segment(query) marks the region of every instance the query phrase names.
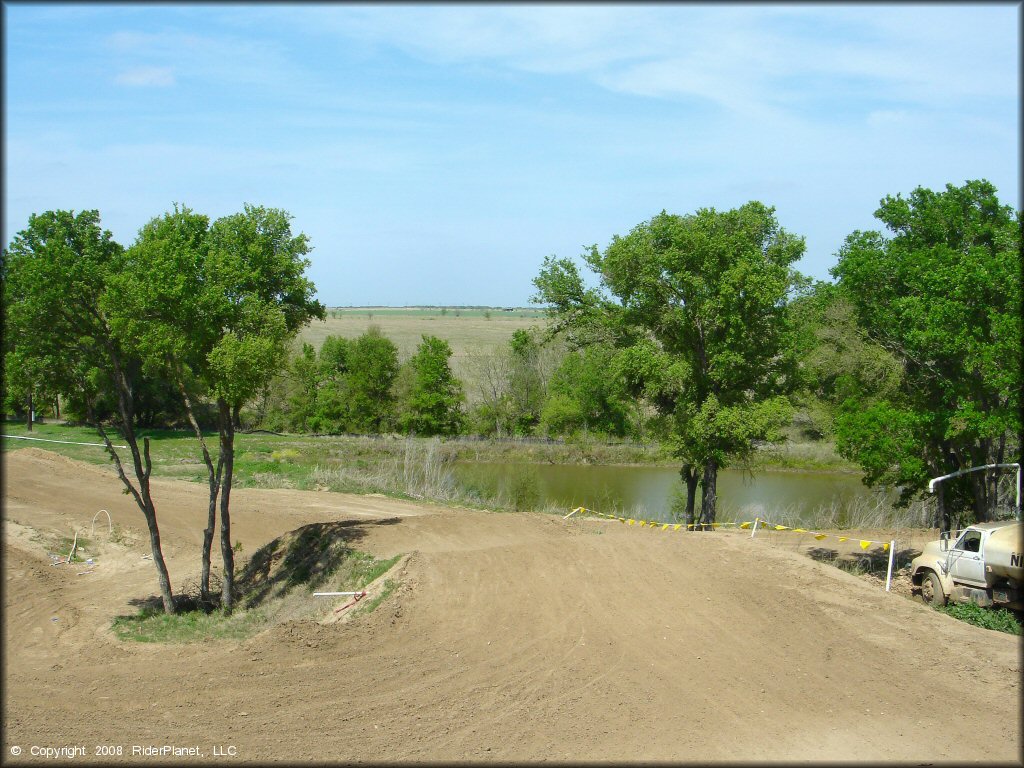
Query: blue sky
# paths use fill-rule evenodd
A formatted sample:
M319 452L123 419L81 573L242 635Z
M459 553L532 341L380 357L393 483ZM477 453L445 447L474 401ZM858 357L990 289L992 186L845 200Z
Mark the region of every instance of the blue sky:
M526 305L545 255L577 257L590 243L601 246L664 209L682 215L706 206L724 210L754 199L775 206L780 225L808 240L801 271L825 280L845 235L878 226L872 215L882 196L984 177L996 185L1004 202L1019 208L1019 5L1007 4L437 5L71 5L6 3L5 20L4 242L43 210L98 208L105 226L127 246L145 222L181 202L214 218L240 210L244 202L286 208L314 246L309 273L327 306L430 304Z

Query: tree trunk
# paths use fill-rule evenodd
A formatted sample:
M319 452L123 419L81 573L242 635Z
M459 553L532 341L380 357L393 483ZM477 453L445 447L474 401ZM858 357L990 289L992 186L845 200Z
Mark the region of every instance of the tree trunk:
M58 395L55 399L54 404L55 417L59 422L60 418L60 399Z
M145 470L142 469L136 438L132 428L125 428L125 438L133 454L139 488L135 488L127 478L120 459L103 428L97 423L97 427L112 458L119 476L128 491L134 498L145 518L150 538L151 552L157 573L163 607L166 614L174 614L176 610L167 567L163 556L154 503L150 494L149 477L151 470L149 439L144 437Z
M983 470L979 472L972 472L968 476L972 493L972 505L976 522L985 522L988 520L987 507L985 496L985 476L989 470Z
M223 564L222 597L221 605L225 612L230 613L233 607L234 591L233 587L234 569L233 552L230 533L230 514L229 507L233 473L233 451L234 429L231 408L224 400L218 398L221 460L223 464L223 470L220 501L220 539Z
M949 531L951 527L949 514L945 503L944 484L940 482L936 485L937 499L937 507L935 525L942 532Z
M708 459L705 464L702 485L701 530L714 530L714 524L716 517L716 508L717 498L716 491L718 466L716 460Z
M32 392L30 391L28 395L27 422L27 431L33 431L33 401Z
M216 526L217 501L220 489L223 459L219 457L215 475L210 477L209 484L208 522L204 534L202 554L202 565L200 591L202 600L209 602L210 598L210 580L212 547Z
M150 448L149 438L144 438L144 450L146 467L145 482L142 486L143 498L145 505L144 512L150 536L151 551L157 571L162 601L165 613L170 614L176 613L168 570L163 556L154 503L150 494L149 476L151 471Z
M684 518L686 526L686 530L694 530L694 524L695 498L699 479L696 468L688 464L681 467L680 474L682 479L686 486L687 492L687 497Z
M187 417L200 444L204 462L208 471L209 498L208 503L208 523L205 530L201 558L202 566L200 588L201 599L207 603L210 599L210 579L212 546L216 524L217 501L220 489L223 458L219 455L216 471L214 468L211 457L200 427L194 413L191 400L184 382L184 377L181 366L177 361L170 361L176 377L176 382L184 404Z
M140 454L134 428L134 403L131 390L116 347L108 340L107 349L114 370L118 401L118 411L125 439L132 453L133 465L139 488L135 489L127 478L117 454L102 428L98 426L123 484L133 496L144 515L150 535L152 555L157 574L165 613L172 614L176 612L168 573L162 552L155 508L150 491L150 477L152 469L148 438L144 438L144 451L145 467L143 467L143 458Z

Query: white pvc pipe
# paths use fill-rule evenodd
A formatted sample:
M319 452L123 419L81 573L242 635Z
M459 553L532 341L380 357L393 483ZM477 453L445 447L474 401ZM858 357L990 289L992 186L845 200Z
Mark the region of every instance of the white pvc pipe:
M112 522L111 517L108 511L104 509L100 509L94 516L92 520L92 524L90 536L94 535L94 526L96 517L101 513L105 513L108 518L108 535L112 535Z
M887 576L885 591L888 592L890 591L893 569L895 549L895 540L891 540L889 548L889 558Z
M1016 469L1016 475L1017 479L1015 508L1020 510L1021 482L1021 467L1019 463L1009 463L1005 464L992 464L964 469L942 476L931 479L928 485L928 492L933 493L936 484L945 480L976 471L989 469L1002 468L1011 468Z
M13 439L33 440L54 443L94 446L101 447L106 447L106 444L102 443L94 443L58 440L56 440L3 434L3 437ZM116 445L112 447L127 449L128 446L122 445Z
M756 533L759 521L759 517L755 517L755 519L751 537L753 539Z

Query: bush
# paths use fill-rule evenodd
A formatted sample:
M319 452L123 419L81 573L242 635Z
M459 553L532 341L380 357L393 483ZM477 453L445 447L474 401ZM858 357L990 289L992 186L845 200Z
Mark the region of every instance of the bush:
M995 609L985 608L973 603L955 603L944 606L937 606L937 610L965 622L988 629L1004 632L1014 635L1022 635L1022 626L1020 621L1013 612L1006 609Z

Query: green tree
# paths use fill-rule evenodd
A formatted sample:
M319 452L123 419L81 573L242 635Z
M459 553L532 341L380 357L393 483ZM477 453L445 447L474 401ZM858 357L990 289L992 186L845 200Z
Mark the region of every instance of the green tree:
M19 353L45 367L54 390L80 398L100 433L126 492L131 494L145 519L165 613L175 612L169 576L162 553L155 505L150 490L151 461L149 440L145 437L140 451L136 430L136 382L131 379L130 367L137 362L112 329L103 304L112 277L125 269L124 251L109 232L101 229L99 211L91 210L76 214L72 211L52 211L30 216L28 227L17 234L4 255L2 271L4 287L6 333L17 334ZM95 418L95 403L102 392L112 392L116 401L115 422L131 453L135 484L127 477L119 455L102 424Z
M311 318L324 319L325 308L313 298L316 288L304 275L310 263L305 257L310 249L306 235L292 233L289 214L283 210L245 204L244 211L216 220L210 229L210 246L203 273L219 303L214 319L218 335L207 356L204 374L217 406L220 459L223 469L220 503L220 539L223 567L221 606L230 612L234 598L234 560L230 534L230 494L232 490L235 430L241 406L261 393L285 360L288 343Z
M378 326L373 325L361 336L354 341L348 350L347 359L348 371L345 379L349 429L355 432L374 434L385 432L390 428L394 418L395 399L392 390L399 368L397 348L393 342L382 334Z
M875 214L891 234L857 231L847 237L832 273L854 308L859 326L898 361L902 369L899 390L869 403L855 393L845 400L836 421L837 449L862 465L866 483L902 485L904 501L925 489L928 478L970 467L1005 462L1009 456L1020 457L1021 329L1020 253L1021 241L1019 214L998 201L996 189L986 181L969 181L959 188L949 184L941 193L918 186L908 198L885 196ZM975 520L989 520L996 512L997 472L970 472L958 482L940 485L948 500L967 504ZM941 526L951 526L946 505L940 503Z
M893 399L901 385L902 367L897 359L880 345L872 341L859 326L852 302L834 283L818 282L789 305L793 335L793 345L800 366L795 400L804 413L806 428L819 438L834 438L834 421L840 405L852 397L862 403Z
M548 395L539 420L549 434L597 433L601 435L623 437L630 429L630 399L619 378L611 374L618 363L615 349L607 345L593 345L569 352L552 376L548 388Z
M632 371L635 385L662 391L661 406L672 409L667 441L683 462L682 472L688 491L695 490L699 470L702 489L701 522L713 524L716 514L718 469L752 451L756 441L777 437L777 428L788 419L790 409L783 394L792 383L792 360L786 353L786 297L801 280L791 265L803 254L804 242L779 227L773 209L752 201L726 213L704 208L686 217L662 213L636 227L625 237L616 236L602 254L594 245L583 259L601 277L599 289L585 289L573 262L548 258L535 282L539 292L535 300L548 303L557 329L569 331L578 345L610 337L618 347L640 347ZM657 373L653 381L644 381L644 371ZM671 383L658 372L673 370Z
M144 369L156 380L171 382L197 439L208 476L208 513L201 554L200 592L203 600L210 600L211 549L216 530L216 518L223 466L220 455L215 467L197 415L199 400L210 396L207 359L218 337L222 298L205 276L209 250L209 218L176 203L173 210L151 220L141 228L135 241L125 254L125 268L111 276L103 307L120 338L131 345L142 358Z
M310 344L303 342L301 352L290 361L289 367L294 388L289 398L290 412L290 422L292 429L302 432L314 430L318 419L320 394L322 385L322 372L316 349Z
M462 385L452 373L449 363L452 351L448 342L434 336L424 335L415 355L409 360L408 366L412 373L412 379L407 400L402 405L400 425L404 431L422 435L451 435L459 433L463 420L462 405L464 398Z
M507 394L513 433L517 435L528 435L532 433L540 421L541 412L546 395L546 382L541 367L541 350L537 339L526 329L517 329L510 338L511 362Z
M348 415L347 393L348 389L347 378L350 371L349 361L352 342L340 336L327 336L320 348L318 362L319 366L320 384L316 413L315 430L323 432L339 432L347 429Z

